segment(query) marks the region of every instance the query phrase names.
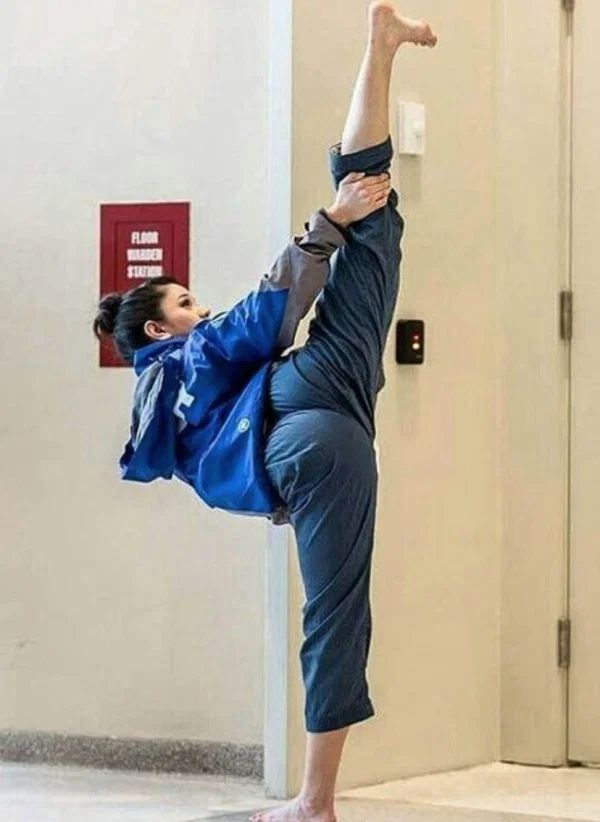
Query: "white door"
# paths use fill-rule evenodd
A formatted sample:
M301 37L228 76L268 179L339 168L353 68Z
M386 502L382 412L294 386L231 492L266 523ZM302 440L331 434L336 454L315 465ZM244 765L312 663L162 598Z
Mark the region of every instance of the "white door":
M571 633L571 663L569 671L568 759L590 764L600 763L600 53L598 49L598 33L600 29L600 2L596 0L577 0L574 15L574 64L573 223L572 280L574 319L572 349L571 486L570 605Z

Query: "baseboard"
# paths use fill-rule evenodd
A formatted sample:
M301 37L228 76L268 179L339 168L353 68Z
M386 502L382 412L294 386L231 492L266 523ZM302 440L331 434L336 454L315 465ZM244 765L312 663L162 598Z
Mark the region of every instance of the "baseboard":
M40 763L124 770L224 775L233 775L262 781L264 768L264 750L262 745L249 745L220 742L207 742L183 739L162 739L126 738L63 734L44 732L6 730L0 730L0 760L15 762Z

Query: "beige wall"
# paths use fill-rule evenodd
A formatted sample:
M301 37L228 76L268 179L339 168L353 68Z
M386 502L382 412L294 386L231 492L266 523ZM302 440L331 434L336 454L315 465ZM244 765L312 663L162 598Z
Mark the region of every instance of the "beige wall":
M557 665L557 620L568 615L567 603L569 347L559 336L559 290L569 288L568 241L568 20L560 4L523 3L518 0L498 0L496 12L498 53L497 67L496 122L498 341L502 346L497 372L501 380L499 485L503 493L502 591L501 608L501 759L531 764L557 765L566 763L566 672Z
M429 18L441 36L435 52L406 47L397 60L392 87L392 137L396 145L396 99L423 101L427 109L427 155L421 159L395 156L393 173L406 221L401 291L395 318L423 318L426 323L426 364L420 368L395 365L392 335L386 354L387 385L379 400L377 414L381 469L372 595L374 633L368 674L377 717L352 729L340 775L339 788L496 759L498 753L500 497L497 472L497 405L500 382L497 370L497 299L494 268L493 177L493 3L414 1L402 4L408 15ZM365 40L365 1L320 3L316 0L294 4L294 220L297 225L314 206L329 203L332 193L326 162L326 147L339 139ZM295 679L292 739L301 739L302 690ZM291 745L290 778L292 791L301 774L301 752ZM302 597L297 586L290 619L296 630ZM299 634L289 653L296 658Z
M188 200L192 203L191 287L217 312L252 288L267 264L267 12L264 0L238 4L203 2L45 2L1 5L3 116L2 129L2 276L5 352L2 363L2 542L0 584L0 727L136 737L172 737L260 744L263 730L263 589L266 522L211 511L180 482L124 483L119 479L117 461L128 435L131 370L100 370L90 327L97 297L99 203Z
M426 365L402 368L393 362L393 328L386 356L387 384L378 405L378 438L381 450L381 473L372 594L374 628L369 675L377 717L351 731L337 789L494 760L554 765L564 762L565 675L556 661L556 621L566 614L567 349L558 336L558 291L566 286L566 18L558 3L554 9L504 0L405 0L401 8L409 15L430 19L441 38L435 52L407 48L397 61L392 87L392 137L397 144L396 99L418 100L427 106L427 155L420 159L395 156L393 172L406 222L402 284L396 317L426 319ZM293 213L296 227L312 208L331 199L325 148L339 139L364 43L366 1L294 4ZM289 791L293 794L301 780L303 694L299 677L292 677L290 725ZM303 599L296 567L292 574L290 665L294 668L301 635L297 614Z

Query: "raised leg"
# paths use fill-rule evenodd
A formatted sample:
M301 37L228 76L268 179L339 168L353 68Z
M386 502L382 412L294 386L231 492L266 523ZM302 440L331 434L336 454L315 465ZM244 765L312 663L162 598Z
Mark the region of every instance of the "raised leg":
M275 416L304 407L328 407L342 410L356 418L370 435L374 436L374 412L377 394L385 382L382 360L400 286L401 239L405 222L397 211L398 193L392 188L385 206L347 228L351 241L333 256L331 274L317 301L315 315L309 326L307 344L302 348L290 353L274 374L271 383L271 403ZM394 57L401 43L435 44L436 38L428 24L400 17L389 2L373 2L369 8L369 30L367 44L353 93L341 141L330 148L329 159L335 187L352 170L374 175L389 171L393 154L389 125L389 88Z
M349 154L383 142L389 134L389 92L393 60L399 45L408 42L423 46L434 46L438 40L428 24L400 16L391 2L376 2L369 5L369 29L367 46L355 85L341 141L341 154Z

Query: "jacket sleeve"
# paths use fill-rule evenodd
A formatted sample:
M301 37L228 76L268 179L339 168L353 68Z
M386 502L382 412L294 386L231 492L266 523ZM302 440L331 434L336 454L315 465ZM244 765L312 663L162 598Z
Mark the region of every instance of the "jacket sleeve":
M305 234L293 238L252 291L229 310L199 323L189 334L182 350L182 371L183 383L178 412L189 422L198 424L210 408L235 393L260 365L276 357L293 342L299 323L326 282L330 269L329 259L336 250L348 241L347 233L328 218L321 209L312 214L305 226Z
M349 236L345 230L330 220L324 209L320 209L312 214L305 226L305 235L295 237L273 264L269 272L265 274L258 288L273 290L287 289L288 293L285 311L275 345L283 350L293 344L299 323L306 314L327 280L330 270L330 258L336 250L347 242Z
M313 213L305 224L305 234L294 237L258 282L254 290L230 309L197 326L198 330L222 350L228 360L244 363L260 364L293 343L298 326L327 280L330 270L330 258L337 249L347 243L349 236L346 231L328 218L324 208Z

